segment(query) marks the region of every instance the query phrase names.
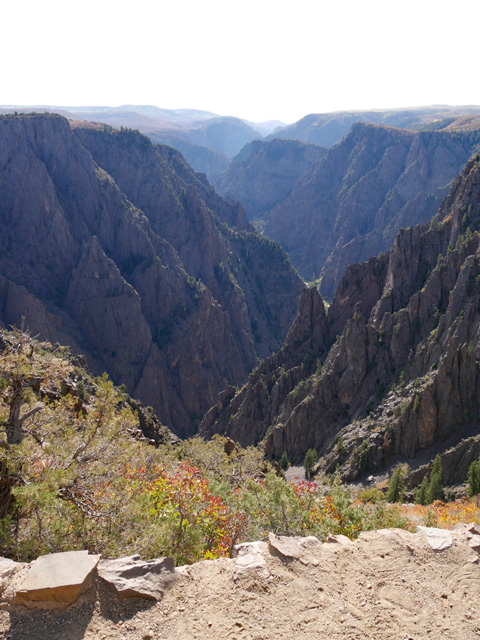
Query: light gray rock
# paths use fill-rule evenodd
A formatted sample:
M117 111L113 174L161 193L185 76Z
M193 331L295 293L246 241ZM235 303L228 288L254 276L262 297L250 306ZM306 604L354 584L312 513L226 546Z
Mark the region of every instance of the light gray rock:
M166 588L175 576L174 558L166 557L144 561L137 554L132 556L112 560L102 559L98 567L98 575L103 580L121 597L142 597L159 601L163 596Z
M18 563L10 559L6 558L0 557L0 579L4 579L9 577L20 568L26 566L26 563Z
M75 602L81 593L91 585L90 577L98 562L101 555L89 555L87 551L71 551L62 553L57 553L41 556L31 564L30 569L16 591L13 602L15 604L22 604L31 608L63 608Z
M311 551L320 544L319 540L313 536L301 537L291 537L277 536L272 533L268 533L269 547L285 557L299 560L301 562L306 565L311 564L315 566L319 564L318 558Z
M248 577L252 574L256 574L262 578L266 578L270 575L267 569L266 557L269 551L267 543L260 541L241 543L235 547L236 560L234 570L234 581Z
M478 535L472 535L469 540L468 543L471 549L477 552L478 553L480 553L480 536Z
M14 573L19 569L27 566L27 563L18 563L10 559L6 558L0 557L0 596L2 596L5 588L9 580Z
M449 530L431 527L417 526L417 532L423 535L426 539L428 543L433 549L438 551L447 549L453 545L453 538L451 533Z

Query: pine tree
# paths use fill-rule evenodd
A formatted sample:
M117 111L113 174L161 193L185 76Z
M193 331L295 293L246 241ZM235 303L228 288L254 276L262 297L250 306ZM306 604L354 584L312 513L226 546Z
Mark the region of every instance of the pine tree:
M309 480L312 476L314 466L318 460L318 456L316 450L311 448L307 452L305 456L304 461L305 477Z
M22 330L12 334L16 340L9 339L1 357L0 366L0 399L4 401L8 409L8 416L5 421L4 426L7 436L7 446L20 444L24 436L23 425L37 413L44 411L45 407L43 399L55 385L60 386L61 380L66 379L72 368L71 364L66 360L56 356L49 343L36 343L30 335Z
M387 502L401 502L403 498L405 491L405 486L404 479L406 474L406 470L405 465L399 464L394 469L387 489L386 498Z
M476 460L471 463L469 467L468 474L468 496L472 497L480 493L480 460Z
M280 466L282 470L286 470L288 468L289 464L287 453L286 451L283 451L282 455L279 462L279 466Z
M426 475L418 488L415 495L415 503L423 505L427 504L428 477Z
M435 459L433 464L429 482L426 497L428 505L429 504L436 500L441 500L443 497L442 464L440 456L441 455L437 455Z

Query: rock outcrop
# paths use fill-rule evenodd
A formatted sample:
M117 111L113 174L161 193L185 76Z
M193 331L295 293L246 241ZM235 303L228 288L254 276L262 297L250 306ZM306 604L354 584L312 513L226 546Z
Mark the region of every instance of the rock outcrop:
M296 186L304 177L327 153L326 148L293 140L274 139L269 142L256 140L246 145L232 160L228 167L212 181L219 193L233 200L240 200L249 219L261 219L279 203L288 197Z
M27 611L11 602L10 594L15 590L16 576L10 577L5 592L0 595L0 635L13 640L31 638L60 640L66 637L103 638L195 638L199 640L245 636L287 640L296 634L327 640L354 637L387 639L454 636L460 638L476 637L478 627L476 603L480 593L480 570L475 525L458 525L451 531L442 532L452 543L443 548L434 549L428 542L437 529L425 528L422 534L392 528L365 532L356 539L342 544L322 543L316 538L298 538L269 535L269 542L251 542L238 545L236 557L201 562L175 569L175 577L159 603L140 597L121 598L97 581L73 606L53 612Z
M448 191L450 184L470 157L480 146L480 130L414 132L377 125L357 123L340 143L330 150L326 157L308 173L288 197L278 204L267 214L263 229L266 236L280 242L303 277L308 280L320 278L320 290L327 299L332 299L347 266L367 259L389 250L400 228L427 222L434 215Z
M93 373L108 372L117 384L125 383L130 394L153 408L162 422L184 436L194 432L200 417L215 401L217 393L227 384L241 384L259 357L265 357L281 344L293 319L302 284L281 248L253 232L240 205L231 205L217 195L204 178L193 173L180 154L173 149L152 144L145 136L131 130L117 131L103 125L71 128L61 116L32 115L0 117L0 321L2 326L21 325L51 341L70 345L73 351L84 354Z
M244 444L262 443L271 457L279 458L285 450L290 460L302 460L308 448L315 448L321 457L320 469L329 472L339 471L350 481L362 473L381 468L394 456L415 457L419 451L435 442L439 443L469 424L474 435L478 432L480 368L480 258L478 253L480 236L480 155L469 162L430 224L399 231L390 253L348 268L326 317L318 292L314 288L302 297L297 318L282 349L266 361L251 375L247 384L234 396L229 395L206 415L201 430L206 435L225 433ZM293 336L301 323L306 328L297 344ZM458 460L460 453L451 453L452 460ZM312 300L316 300L316 313L312 313Z

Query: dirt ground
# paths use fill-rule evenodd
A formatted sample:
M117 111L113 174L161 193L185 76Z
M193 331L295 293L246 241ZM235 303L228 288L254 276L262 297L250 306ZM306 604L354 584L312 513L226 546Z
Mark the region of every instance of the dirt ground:
M80 603L66 610L41 612L10 608L0 611L0 637L15 640L75 640L79 639L172 640L308 640L314 639L343 640L431 640L438 639L467 640L480 638L480 567L477 553L470 548L467 541L455 533L453 545L444 551L434 551L423 536L398 530L364 533L359 540L348 544L325 543L315 545L303 561L289 558L264 544L263 561L239 572L237 559L222 559L199 563L182 569L160 603L140 599L118 600L106 586L97 581Z

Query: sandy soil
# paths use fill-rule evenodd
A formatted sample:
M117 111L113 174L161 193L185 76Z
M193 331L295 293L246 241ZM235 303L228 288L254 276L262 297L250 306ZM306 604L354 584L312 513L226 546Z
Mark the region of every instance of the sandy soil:
M477 555L459 533L451 548L441 551L432 550L423 536L396 530L362 534L358 541L345 545L326 543L316 545L306 562L287 558L271 549L264 554L264 567L247 569L240 577L233 558L199 563L183 569L160 603L139 599L119 601L107 587L97 582L86 595L82 603L64 611L37 612L17 609L0 611L0 637L18 640L128 639L133 640L163 639L230 640L332 639L353 640L414 640L437 639L468 640L480 637L480 567Z

